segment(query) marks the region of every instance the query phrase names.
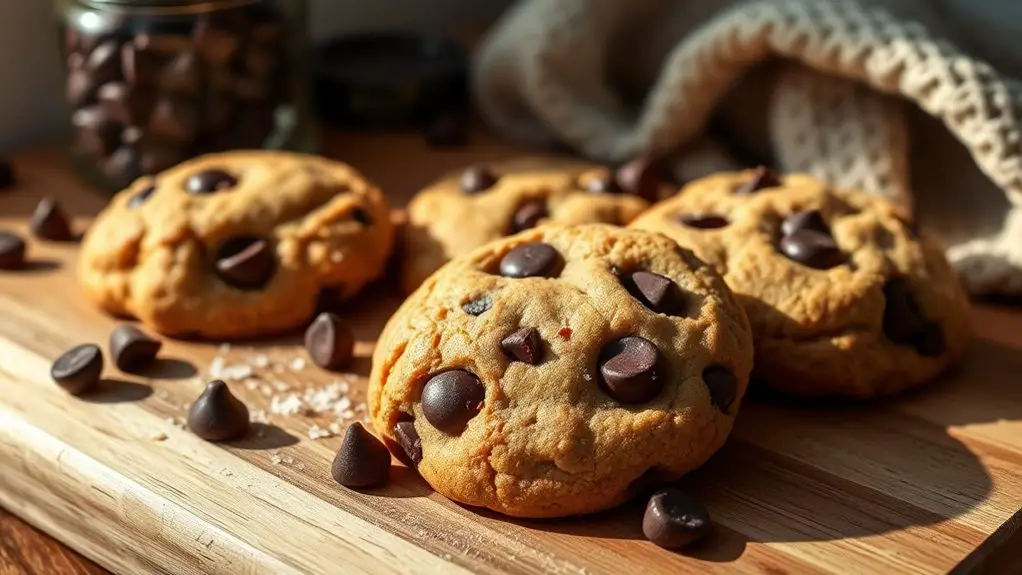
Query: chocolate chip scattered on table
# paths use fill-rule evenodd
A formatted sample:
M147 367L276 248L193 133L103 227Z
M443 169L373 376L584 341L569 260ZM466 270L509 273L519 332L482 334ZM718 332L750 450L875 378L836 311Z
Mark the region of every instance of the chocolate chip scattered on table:
M209 383L201 394L190 406L187 417L187 428L197 436L210 442L221 442L243 438L250 431L250 415L247 406L232 393L224 381L216 380Z

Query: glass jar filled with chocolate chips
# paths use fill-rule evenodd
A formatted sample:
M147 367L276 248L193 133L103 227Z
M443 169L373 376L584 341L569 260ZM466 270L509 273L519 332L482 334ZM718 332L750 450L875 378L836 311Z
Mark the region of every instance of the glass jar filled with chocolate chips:
M262 148L314 151L315 133L308 97L306 59L308 43L307 0L56 0L62 32L62 53L66 61L66 97L71 113L73 157L93 183L116 191L143 175L156 173L194 156L215 151Z

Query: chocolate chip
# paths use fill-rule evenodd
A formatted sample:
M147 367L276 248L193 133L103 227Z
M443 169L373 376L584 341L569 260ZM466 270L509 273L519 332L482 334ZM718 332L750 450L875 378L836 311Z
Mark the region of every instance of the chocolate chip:
M121 146L113 153L103 165L103 169L106 174L113 182L119 186L124 187L130 184L141 176L139 153L133 146Z
M249 411L246 405L234 395L224 381L216 380L208 384L204 391L192 404L188 412L187 426L197 436L208 441L217 442L240 438L248 433L250 426Z
M70 241L73 236L67 216L61 206L52 198L45 196L37 205L30 219L30 230L35 237L42 239L54 241Z
M608 175L604 175L596 178L590 179L586 185L586 191L595 194L610 194L614 195L623 193L624 191L612 177Z
M0 190L6 190L13 187L16 181L16 173L13 165L8 159L0 159Z
M729 223L728 219L723 216L715 214L681 214L676 217L680 223L686 226L699 229L716 229L726 227Z
M466 303L462 307L463 310L470 315L475 316L481 315L492 308L492 298L488 295L483 295Z
M711 404L716 407L724 414L728 414L730 407L736 398L737 392L737 380L731 371L724 367L720 366L712 366L705 369L702 374L703 381L707 388L710 396Z
M143 123L145 120L144 116L148 109L144 98L139 94L132 91L124 82L110 82L100 87L98 91L98 98L99 104L105 111L108 117L124 125L134 125Z
M914 347L922 356L935 357L943 353L945 348L945 340L943 332L938 324L928 321L906 281L901 279L892 279L884 285L885 305L883 315L883 330L889 340L896 344Z
M650 159L638 158L627 163L618 168L615 175L616 182L620 188L629 193L638 196L651 202L659 200L659 190L662 180L660 173L656 166Z
M258 289L266 285L272 277L276 266L275 255L272 247L268 241L259 238L243 237L238 237L229 240L223 244L217 252L215 265L218 275L225 283L241 289Z
M229 189L238 185L238 179L227 171L220 169L207 169L192 175L187 181L186 187L188 192L192 194L209 194Z
M467 142L469 131L468 127L469 123L464 112L442 112L431 119L427 124L425 132L427 142L430 146L440 148L448 148L464 146Z
M525 327L514 332L505 337L500 343L500 345L505 354L512 359L525 363L535 365L539 363L541 354L540 339L538 332L535 328Z
M354 336L350 328L342 322L340 317L332 313L325 312L318 315L306 331L304 341L309 356L316 365L326 370L335 370L347 364L352 359L354 348Z
M416 466L422 461L423 456L421 439L412 421L403 421L398 423L394 427L394 433L396 440L401 447L408 459Z
M82 344L65 352L52 364L50 374L52 379L62 388L73 395L80 395L95 387L99 381L104 362L102 353L99 347L93 344Z
M690 545L700 539L708 533L711 524L708 510L702 503L676 488L665 488L654 493L650 499L644 514L642 525L644 535L654 544L667 549L679 549Z
M373 220L368 211L362 208L355 208L352 212L352 219L364 226L372 225Z
M773 171L764 166L759 166L748 181L738 186L733 192L738 195L749 195L757 191L768 188L778 187L782 184Z
M475 166L466 170L462 175L460 181L460 185L463 192L467 194L473 194L478 193L490 188L496 184L499 178L485 166Z
M151 38L146 35L141 35L121 47L121 64L123 77L128 84L133 87L151 86L156 83L163 58L151 45Z
M109 349L115 365L122 371L130 373L149 366L155 361L157 355L162 347L162 342L152 337L134 326L128 325L120 325L109 336Z
M93 157L99 158L108 156L116 149L120 142L122 127L108 116L105 110L97 106L78 109L71 117L71 122L75 129L77 143L82 150Z
M155 184L150 184L132 196L127 205L130 208L137 208L148 200L150 196L156 192L156 188Z
M600 353L599 364L602 387L612 397L622 403L629 404L643 403L652 399L659 393L665 383L660 364L660 352L653 343L639 336L627 336L609 343Z
M14 270L23 268L25 264L26 250L26 245L23 239L14 233L4 231L0 231L0 270Z
M663 275L644 271L638 271L627 275L623 279L624 285L632 295L652 311L669 315L680 315L684 307L684 297L678 285L671 279Z
M830 235L810 229L800 229L789 235L783 237L780 242L780 251L789 258L810 268L825 270L841 265L845 260L844 254Z
M198 60L193 53L187 52L179 55L168 64L160 74L160 83L163 88L172 92L193 93L199 90L200 77Z
M368 487L382 484L388 480L391 458L390 453L385 444L365 429L360 422L355 422L347 428L341 445L332 463L331 474L336 482L347 487Z
M114 40L108 40L98 45L88 56L84 65L86 70L97 84L103 84L117 79L121 74L120 42Z
M98 86L95 80L89 73L84 70L73 70L68 75L65 90L65 98L69 105L74 109L78 109L94 103L96 98Z
M478 414L485 400L485 388L476 376L464 370L450 370L432 376L426 383L423 389L421 403L423 414L429 423L441 431L453 435L460 434L470 420Z
M513 215L511 228L513 232L517 233L534 227L543 219L548 217L548 213L545 202L541 200L536 199L526 201L520 205Z
M190 141L196 136L199 124L199 118L197 109L195 105L187 101L171 98L163 98L158 100L152 110L148 125L149 133L159 138L179 143L186 143Z
M560 255L554 247L545 243L529 243L518 246L507 253L500 262L500 272L503 276L513 278L540 277L553 277L558 273L563 261Z
M800 230L811 230L830 235L831 231L819 210L807 210L794 213L786 218L782 223L781 228L782 234L787 235L791 235Z

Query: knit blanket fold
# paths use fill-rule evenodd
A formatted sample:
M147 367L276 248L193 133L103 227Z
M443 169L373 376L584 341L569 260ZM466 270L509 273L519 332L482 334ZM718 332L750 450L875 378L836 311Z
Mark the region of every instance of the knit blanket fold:
M678 177L686 180L710 172L739 166L706 132L711 119L755 115L766 126L764 135L738 129L744 144L766 147L780 170L807 172L843 186L862 188L888 197L927 216L922 224L945 240L950 258L972 293L1022 293L1022 82L1005 76L936 35L930 28L878 6L854 0L766 0L693 6L660 0L523 0L501 19L479 48L474 58L474 93L483 116L500 134L528 144L566 143L595 160L618 163L640 155L667 159ZM924 143L910 127L911 114L920 110L935 119L967 151L962 160L974 166L953 165L940 153L918 159L911 148ZM913 189L913 174L922 169L948 172L941 194L973 195L978 199L969 212L919 204L937 192ZM638 105L630 104L622 87L610 67L623 65L614 50L632 52L640 61L624 59L624 66L657 71L639 82L645 95ZM736 88L766 66L760 88L736 95ZM968 168L986 175L980 182L957 177ZM621 48L620 37L631 30L632 43Z

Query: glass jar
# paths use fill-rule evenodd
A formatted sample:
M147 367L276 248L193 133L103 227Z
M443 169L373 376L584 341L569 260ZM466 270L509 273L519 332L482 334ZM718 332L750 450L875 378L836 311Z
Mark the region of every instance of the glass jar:
M307 59L308 43L307 0L56 0L66 72L66 95L72 127L72 158L91 183L110 190L121 189L140 176L156 173L196 155L232 149L269 148L313 152L316 146L316 133L309 100Z

